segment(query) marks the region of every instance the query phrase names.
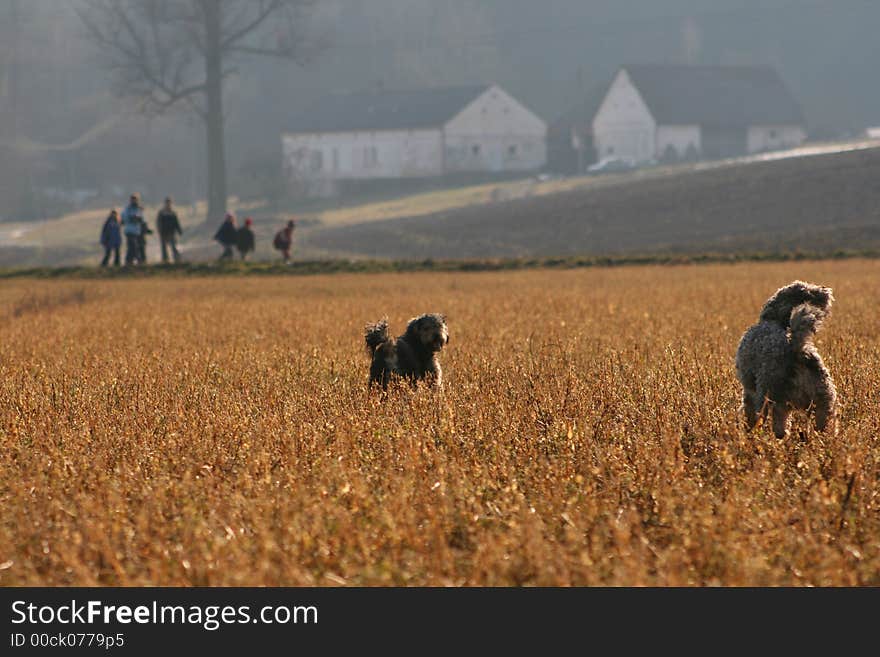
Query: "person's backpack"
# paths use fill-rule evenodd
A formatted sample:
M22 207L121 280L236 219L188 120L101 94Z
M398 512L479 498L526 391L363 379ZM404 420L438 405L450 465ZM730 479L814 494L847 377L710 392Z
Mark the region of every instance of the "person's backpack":
M287 246L287 241L284 234L284 230L282 229L277 232L274 237L273 242L273 247L278 250L284 250Z

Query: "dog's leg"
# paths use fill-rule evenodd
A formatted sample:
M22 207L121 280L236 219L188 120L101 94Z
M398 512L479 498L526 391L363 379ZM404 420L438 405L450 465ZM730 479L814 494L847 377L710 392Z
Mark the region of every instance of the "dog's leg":
M370 386L379 385L383 390L387 390L389 379L389 373L384 361L378 359L374 359L370 371Z
M768 417L773 406L773 404L768 397L766 387L762 386L760 382L758 382L758 386L753 394L753 398L757 412L759 418L766 424Z
M741 409L745 417L746 431L751 431L756 425L758 418L758 407L755 393L746 389L743 389L742 400L742 407Z
M432 367L426 371L425 376L426 383L429 388L438 388L442 387L442 370L439 365L439 363L434 363Z
M788 430L790 410L786 404L782 403L774 403L772 407L772 423L775 436L779 439L786 437Z

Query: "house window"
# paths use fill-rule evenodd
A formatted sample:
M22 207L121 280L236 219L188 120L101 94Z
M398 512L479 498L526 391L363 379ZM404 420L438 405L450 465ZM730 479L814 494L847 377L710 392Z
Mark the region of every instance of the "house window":
M475 156L479 156L481 149L480 145L476 144L472 146L471 150L473 155Z
M333 171L335 172L339 171L339 153L338 148L333 148L332 153L332 161Z
M771 140L777 138L777 132L775 129L771 129L769 132L769 137Z
M611 155L614 154L614 147L612 146L610 146L606 148L606 153L607 155Z
M323 168L323 152L320 150L313 150L310 155L310 168L312 172L320 172Z
M511 157L516 157L517 153L517 149L518 150L516 145L509 145L507 151L508 149L508 155Z

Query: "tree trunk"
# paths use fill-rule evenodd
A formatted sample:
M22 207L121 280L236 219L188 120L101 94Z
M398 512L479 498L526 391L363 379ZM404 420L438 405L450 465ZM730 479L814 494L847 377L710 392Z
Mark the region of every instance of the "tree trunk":
M221 38L221 6L215 2L205 2L206 44L205 64L206 68L206 112L205 116L207 149L208 179L208 210L207 221L221 222L226 211L227 193L222 89L223 88Z

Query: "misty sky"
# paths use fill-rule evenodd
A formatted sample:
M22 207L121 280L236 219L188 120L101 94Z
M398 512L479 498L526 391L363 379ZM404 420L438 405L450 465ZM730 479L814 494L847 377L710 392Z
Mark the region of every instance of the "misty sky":
M230 176L233 183L279 164L279 135L292 115L322 93L355 90L378 84L393 87L498 82L549 121L554 120L608 78L620 64L648 62L770 65L778 69L804 107L811 133L820 138L851 133L880 122L880 88L875 77L880 54L880 2L873 0L518 0L319 0L312 27L328 45L305 69L283 60L253 58L245 63L227 88ZM133 115L129 104L110 85L110 76L71 8L76 0L20 0L17 25L9 19L14 0L0 0L0 141L25 141L42 146L66 145L111 119L114 125L67 153L37 151L29 180L85 186L148 179L157 187L175 187L178 194L200 193L199 157L203 149L200 126L183 108L156 120ZM118 154L127 148L139 156L121 159ZM10 80L17 79L12 108Z

